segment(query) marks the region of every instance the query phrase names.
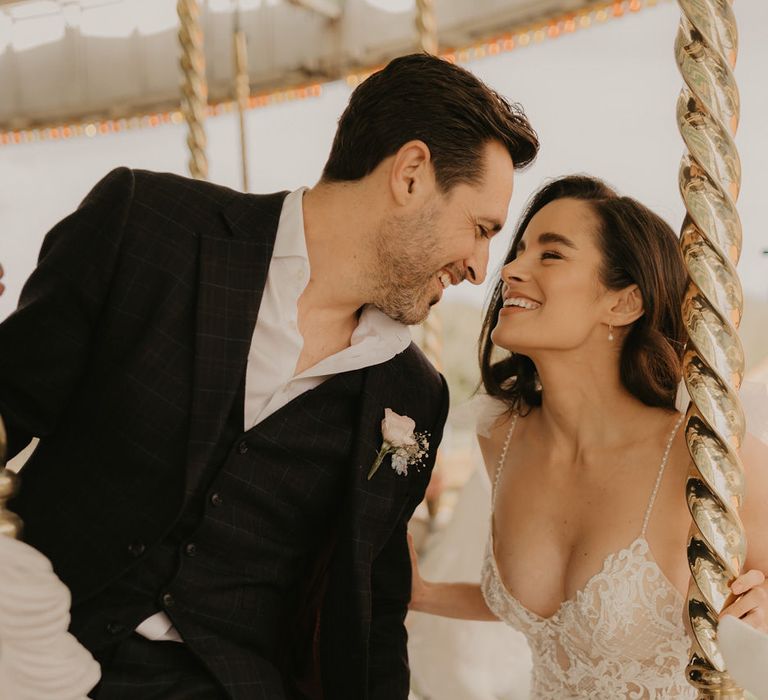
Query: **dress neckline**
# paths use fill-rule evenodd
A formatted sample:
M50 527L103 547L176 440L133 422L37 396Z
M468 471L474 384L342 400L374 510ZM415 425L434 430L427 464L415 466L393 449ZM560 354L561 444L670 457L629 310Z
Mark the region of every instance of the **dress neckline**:
M673 593L677 602L682 605L685 597L670 580L658 564L654 556L646 536L648 522L668 459L673 440L685 416L681 414L677 420L669 436L651 496L645 512L641 534L625 547L608 553L603 559L601 567L587 579L583 586L576 591L574 595L563 600L549 617L540 615L522 603L517 597L513 595L502 577L498 566L495 552L494 515L498 483L506 458L512 435L516 426L519 414L515 413L505 439L492 487L492 506L489 531L489 556L493 571L503 593L508 599L528 616L541 623L555 623L566 609L578 603L588 591L597 578L605 573L612 562L623 554L632 553L638 545L642 545L642 554L658 571L663 582Z
M564 599L550 616L540 615L522 603L508 588L501 575L496 559L492 525L489 534L489 552L488 556L495 576L505 597L528 616L541 623L554 625L566 609L579 603L599 577L604 574L613 562L622 555L634 553L640 544L640 553L657 569L664 584L673 592L676 602L682 606L685 597L670 580L658 564L647 540L644 536L638 536L627 546L609 553L605 557L599 570L590 576L583 586L577 590L573 596Z

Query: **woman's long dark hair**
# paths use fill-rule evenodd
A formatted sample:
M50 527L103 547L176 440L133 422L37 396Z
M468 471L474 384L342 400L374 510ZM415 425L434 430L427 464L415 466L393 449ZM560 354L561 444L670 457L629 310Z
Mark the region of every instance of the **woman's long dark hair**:
M588 176L574 175L551 181L533 195L518 225L505 265L516 258L518 244L534 215L550 202L565 198L583 201L589 205L599 223L595 232L597 245L602 254L600 281L609 290L619 290L636 283L642 296L644 314L632 324L621 349L620 376L623 387L646 405L673 409L681 374L682 358L687 337L682 318L681 307L687 281L687 275L676 234L664 220L634 199L622 197L600 180ZM482 383L487 393L503 400L511 409L524 412L541 404L541 391L535 366L530 357L517 353L507 353L506 357L495 362L491 335L503 304L501 279L493 292L480 334L479 351Z

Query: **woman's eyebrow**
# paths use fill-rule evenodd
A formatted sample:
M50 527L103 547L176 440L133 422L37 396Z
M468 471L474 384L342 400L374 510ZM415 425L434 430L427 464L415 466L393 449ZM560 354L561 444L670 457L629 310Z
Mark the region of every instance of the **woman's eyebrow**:
M558 233L552 232L545 232L539 235L538 240L538 245L556 244L560 244L575 250L578 250L577 245L568 237ZM524 251L526 247L526 243L524 239L521 239L516 246L516 251L520 252Z
M545 232L540 235L538 240L540 244L560 244L575 250L579 250L577 246L573 241L573 240L561 234L553 232Z

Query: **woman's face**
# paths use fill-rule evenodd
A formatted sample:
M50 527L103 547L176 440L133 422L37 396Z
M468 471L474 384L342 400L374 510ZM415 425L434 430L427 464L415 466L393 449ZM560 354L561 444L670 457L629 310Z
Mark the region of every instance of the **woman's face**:
M538 211L531 220L518 245L516 258L502 268L502 292L504 303L491 337L495 344L507 350L534 358L539 350L569 350L581 347L591 342L607 342L608 330L604 320L611 301L605 298L609 293L600 281L599 272L603 258L596 244L598 220L589 205L582 201L564 198L551 202Z

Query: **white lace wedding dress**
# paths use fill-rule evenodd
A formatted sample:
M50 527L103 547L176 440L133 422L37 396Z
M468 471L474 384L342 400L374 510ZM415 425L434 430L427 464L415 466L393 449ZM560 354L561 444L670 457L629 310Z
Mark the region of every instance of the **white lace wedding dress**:
M626 547L607 556L602 567L573 598L564 601L552 616L544 618L528 609L510 593L502 580L495 559L492 527L489 536L481 578L481 587L488 606L496 616L526 636L533 654L533 672L531 698L537 700L571 700L586 698L648 700L695 698L697 694L684 677L691 645L682 622L684 598L666 578L654 559L646 539L646 531L673 437L682 421L682 415L668 441L638 537ZM501 472L516 419L513 419L496 472L496 482Z
M476 581L482 567L483 588L494 612L510 624L467 622L414 613L409 614L409 651L415 700L527 700L532 676L534 698L565 699L628 700L657 697L666 699L696 697L686 684L677 695L673 683L666 693L654 686L674 678L674 668L683 669L688 658L681 660L681 646L689 644L678 625L681 596L669 584L655 564L643 535L606 559L603 568L572 602L566 602L549 621L538 618L509 595L498 576L490 545L491 486L478 453L476 471L463 490L453 520L429 545L421 567L425 579L444 581ZM768 389L764 380L743 384L741 394L749 432L768 445ZM506 407L498 401L482 395L451 411L450 425L466 428L477 421L477 432L484 435ZM597 672L593 690L572 690L561 682L556 691L543 690L559 676L569 677L562 664L566 648L576 660L573 677L591 665ZM601 650L626 645L628 650L650 649L652 655L637 663L618 668L616 653L605 650L599 660L584 651L586 640ZM640 616L656 610L646 617L653 622L640 635L625 638ZM552 665L539 663L547 644L552 646ZM763 665L755 664L754 677L768 677ZM526 637L537 661L533 675ZM644 689L633 688L630 681L648 679ZM688 398L682 393L677 407L683 411ZM618 606L620 600L633 601L629 606ZM767 684L756 681L752 688L762 688ZM654 648L652 638L658 638L658 648ZM649 669L658 662L658 671Z

